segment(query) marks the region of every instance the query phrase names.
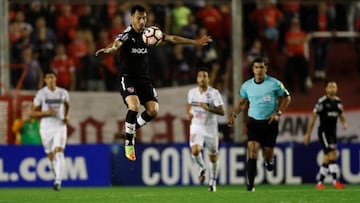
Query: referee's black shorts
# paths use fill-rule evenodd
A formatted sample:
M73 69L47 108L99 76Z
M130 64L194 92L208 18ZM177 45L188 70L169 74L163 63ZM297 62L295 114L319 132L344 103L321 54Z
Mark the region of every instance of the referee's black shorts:
M256 120L252 118L249 118L247 125L247 129L248 141L255 141L259 142L262 146L263 147L274 147L276 143L276 139L278 134L278 121L273 121L269 124L269 120Z
M157 98L157 94L149 78L145 78L129 77L124 75L120 77L120 93L123 99L125 104L127 105L125 99L127 96L132 95L137 95L140 101L141 105L143 105L147 102L150 101L154 101L158 102Z

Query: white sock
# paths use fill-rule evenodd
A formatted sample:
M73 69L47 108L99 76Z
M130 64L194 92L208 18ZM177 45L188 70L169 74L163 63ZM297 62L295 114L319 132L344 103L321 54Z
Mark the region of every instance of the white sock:
M217 161L214 163L211 162L210 165L210 181L212 181L211 185L215 183L212 182L216 182L216 181L218 174L218 163Z
M146 124L148 123L143 119L141 115L137 118L137 123L140 127L145 125Z
M194 159L201 169L202 171L205 167L203 159L201 151L197 156L192 155L194 156L193 157Z
M55 182L60 183L62 179L65 163L64 154L63 152L58 152L56 153L55 154L55 159L56 161L54 166L56 176L55 178Z
M127 122L125 122L125 132L128 134L132 134L133 136L132 142L134 142L131 144L135 145L135 141L134 137L136 124L131 124ZM125 142L126 146L127 145L129 144L129 140L126 139Z
M55 168L55 156L52 161L51 159L50 162L50 169L54 176L55 177L56 177Z

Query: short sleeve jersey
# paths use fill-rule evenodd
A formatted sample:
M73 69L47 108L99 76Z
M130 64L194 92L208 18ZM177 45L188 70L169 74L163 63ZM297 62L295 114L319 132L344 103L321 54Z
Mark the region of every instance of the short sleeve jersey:
M46 117L41 118L40 127L41 128L54 127L59 126L63 126L63 120L65 116L65 110L64 103L68 103L69 101L69 96L68 91L62 88L58 87L53 91L52 91L45 86L46 87L44 87L38 91L33 101L34 105L37 106L41 106L41 111L46 111L50 109L51 108L57 111L57 115L56 116L52 116Z
M256 83L254 77L248 80L241 86L240 91L240 96L245 99L249 100L249 105L248 116L254 119L259 120L265 120L269 119L270 115L274 113L277 109L278 103L278 97L283 96L289 96L289 92L280 81L270 76L266 76L263 82L259 83Z
M336 97L335 99L330 99L330 98L326 96L322 96L315 105L313 112L318 114L320 119L320 128L325 131L328 132L336 132L337 120L339 116L343 113L343 106L340 98Z
M130 77L150 78L149 55L150 48L142 41L142 32L138 33L134 30L132 26L130 25L121 33L117 36L115 40L119 40L123 43L120 49L119 55L120 59L119 71L120 75L126 75Z
M201 102L205 103L210 107L215 107L219 106L224 105L220 92L216 89L212 87L209 86L205 92L201 93L198 87L193 88L189 90L188 95L188 104L191 104L192 106L191 112L193 116L192 121L191 119L191 124L193 124L205 127L208 130L216 132L217 128L217 115L206 110L199 106L199 102Z

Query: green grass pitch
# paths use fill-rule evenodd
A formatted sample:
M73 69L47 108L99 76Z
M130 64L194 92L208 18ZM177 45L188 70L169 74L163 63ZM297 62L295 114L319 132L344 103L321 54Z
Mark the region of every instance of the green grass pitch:
M207 191L207 186L152 186L145 187L139 186L131 187L125 186L92 188L94 187L63 187L61 191L53 191L51 187L47 188L0 188L0 203L42 203L107 203L122 202L127 203L131 202L146 203L213 203L233 203L309 203L355 203L360 202L360 186L356 185L347 185L345 189L341 190L337 190L328 185L326 189L322 191L315 190L314 185L268 185L265 184L261 185L256 185L256 192L247 192L244 185L235 186L221 185L217 186L217 192L213 193Z

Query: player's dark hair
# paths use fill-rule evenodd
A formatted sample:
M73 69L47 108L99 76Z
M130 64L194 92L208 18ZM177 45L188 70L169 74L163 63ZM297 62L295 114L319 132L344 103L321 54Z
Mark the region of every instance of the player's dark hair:
M132 17L135 13L137 11L141 13L147 12L146 11L146 10L143 6L139 5L136 5L132 7L131 10L131 15Z
M56 76L56 73L52 70L47 70L44 72L44 76L46 76L48 74L52 74Z
M336 83L336 81L335 80L328 79L326 80L325 80L324 85L326 88L328 84L331 83Z
M251 65L252 68L255 62L256 63L264 63L267 67L268 65L268 63L266 58L261 56L257 56L253 61Z
M199 68L197 72L203 71L208 73L209 74L210 74L209 69L204 67L200 67L202 68Z

